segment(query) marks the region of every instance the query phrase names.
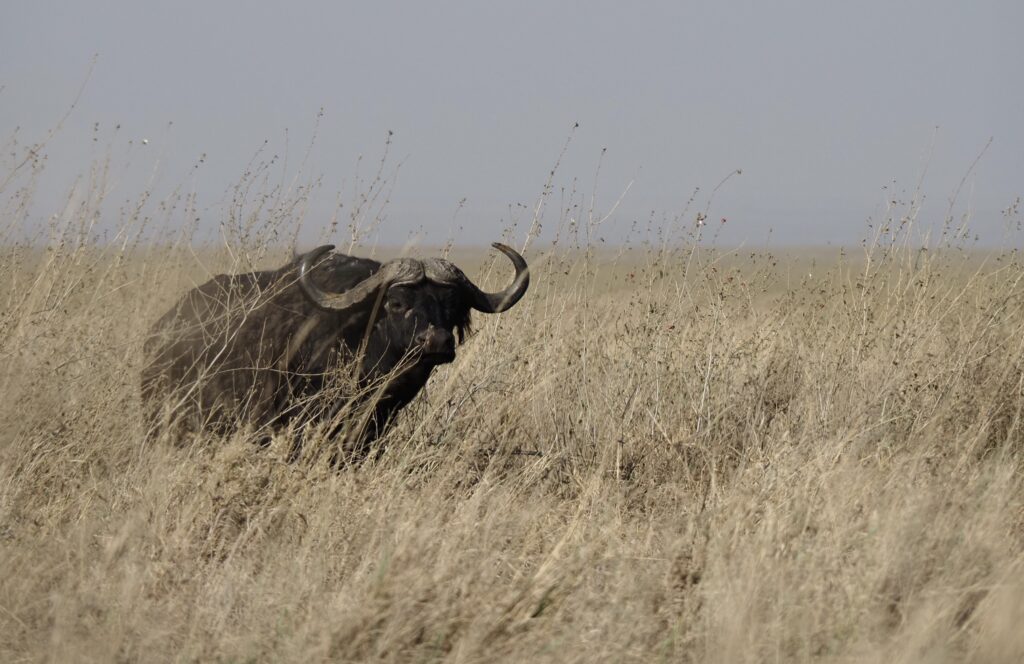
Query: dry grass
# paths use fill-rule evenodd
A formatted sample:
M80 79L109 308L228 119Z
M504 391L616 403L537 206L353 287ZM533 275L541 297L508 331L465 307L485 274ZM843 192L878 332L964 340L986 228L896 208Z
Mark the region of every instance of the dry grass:
M858 256L817 260L809 277L806 258L638 244L626 255L554 248L530 251L534 287L507 315L476 318L477 333L387 436L384 456L337 472L319 464L284 462L289 440L279 439L262 451L241 435L177 449L165 441L144 445L137 390L141 340L147 327L184 289L217 271L274 262L277 233L254 232L227 251L192 254L185 240L145 249L142 217L127 213L112 243L91 240L86 213L76 208L56 223L46 252L7 242L0 274L0 661L722 661L1019 661L1024 655L1024 427L1024 266L1012 252L982 260L959 250L916 252L883 237ZM466 269L493 286L505 279L502 263L479 263ZM287 218L285 204L258 214ZM19 215L19 199L11 194L7 215Z

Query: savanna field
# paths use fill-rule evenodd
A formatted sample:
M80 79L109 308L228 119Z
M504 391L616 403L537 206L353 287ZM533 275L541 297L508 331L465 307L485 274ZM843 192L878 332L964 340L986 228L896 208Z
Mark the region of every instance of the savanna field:
M933 239L926 250L914 238L914 210L896 210L866 229L862 246L825 251L716 248L711 226L695 226L696 211L636 233L622 249L598 241L600 219L571 204L550 213L557 235L539 241L530 223L508 229L506 238L531 262L532 285L524 300L506 314L474 317L474 333L380 442L382 453L352 466L332 468L321 453L288 461L292 441L286 431L262 448L245 432L180 441L146 437L137 384L146 330L187 290L217 273L280 265L289 256L288 241L306 192L254 194L244 178L223 220L221 241L197 245L190 224L198 217L187 195L155 205L144 196L103 216L102 171L34 236L21 232L41 165L30 163L4 181L0 300L0 661L145 661L760 662L764 661L1015 662L1024 659L1024 263L1016 251L974 249L953 232ZM372 181L346 224L324 225L324 237L359 255L398 253L359 243L360 224L374 217L381 185ZM511 276L500 255L456 242L451 255L480 285L500 289ZM306 449L328 449L332 441L313 440Z

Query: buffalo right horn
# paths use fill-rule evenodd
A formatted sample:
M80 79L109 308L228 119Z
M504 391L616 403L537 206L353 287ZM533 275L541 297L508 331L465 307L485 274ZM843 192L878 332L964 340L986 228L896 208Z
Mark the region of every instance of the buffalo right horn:
M384 265L376 272L350 289L339 293L329 293L323 290L312 281L310 274L316 262L325 254L334 249L334 245L323 245L306 254L300 265L299 272L299 284L302 290L309 300L318 307L327 311L344 311L364 301L371 296L386 282L389 275L388 264Z

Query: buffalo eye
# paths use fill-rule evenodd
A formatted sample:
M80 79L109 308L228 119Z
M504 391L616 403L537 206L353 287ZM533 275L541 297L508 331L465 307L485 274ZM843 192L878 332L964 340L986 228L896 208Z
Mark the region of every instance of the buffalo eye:
M409 307L406 296L400 293L389 293L384 304L388 310L394 313L404 313Z

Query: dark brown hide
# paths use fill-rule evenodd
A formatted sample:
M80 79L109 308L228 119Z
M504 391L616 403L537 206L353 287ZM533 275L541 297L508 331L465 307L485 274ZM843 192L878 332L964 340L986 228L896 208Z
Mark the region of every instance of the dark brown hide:
M145 346L146 363L142 373L142 395L152 433L166 428L226 432L244 424L267 432L294 422L303 426L328 420L334 435L357 420L350 436L362 446L380 435L395 413L423 388L434 366L454 360L455 345L468 331L471 309L498 311L511 307L528 288L529 276L521 256L503 245L495 245L513 261L517 274L512 286L501 293L485 294L447 261L402 259L385 263L339 254L327 254L324 246L276 270L218 276L192 290L155 323ZM347 417L363 404L367 417Z

